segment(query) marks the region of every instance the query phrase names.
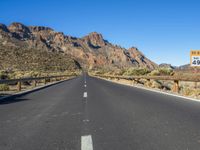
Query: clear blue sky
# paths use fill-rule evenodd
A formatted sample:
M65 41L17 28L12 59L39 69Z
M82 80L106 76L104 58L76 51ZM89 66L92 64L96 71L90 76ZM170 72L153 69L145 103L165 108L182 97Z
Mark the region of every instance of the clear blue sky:
M200 1L188 0L97 0L20 0L0 0L0 22L8 25L12 22L21 22L27 25L40 25L52 27L57 31L61 31L68 35L79 37L81 37L93 31L99 32L103 34L104 38L111 42L122 46L123 47L128 48L132 46L136 46L148 57L159 64L163 62L175 65L181 65L189 62L189 53L190 49L200 49Z

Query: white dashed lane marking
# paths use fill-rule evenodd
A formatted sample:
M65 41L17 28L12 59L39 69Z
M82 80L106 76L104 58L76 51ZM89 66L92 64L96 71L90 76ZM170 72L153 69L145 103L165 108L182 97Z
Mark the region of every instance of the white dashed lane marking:
M93 146L92 137L91 135L84 135L86 136L81 136L81 150L93 150Z
M86 83L84 86L85 87L87 87Z
M83 122L89 122L89 119L84 119Z
M83 97L86 98L87 96L87 92L84 92Z

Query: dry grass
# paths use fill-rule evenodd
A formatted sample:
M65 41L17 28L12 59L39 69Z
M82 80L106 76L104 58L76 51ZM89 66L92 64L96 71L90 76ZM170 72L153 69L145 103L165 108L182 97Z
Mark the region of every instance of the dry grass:
M0 79L17 79L22 78L35 77L39 77L54 76L70 75L77 75L81 74L81 71L80 70L70 71L66 71L60 72L62 71L58 72L60 71L55 72L51 71L17 71L19 70L13 71L14 70L10 71L0 70Z
M10 89L8 85L6 84L0 84L0 91L9 91Z

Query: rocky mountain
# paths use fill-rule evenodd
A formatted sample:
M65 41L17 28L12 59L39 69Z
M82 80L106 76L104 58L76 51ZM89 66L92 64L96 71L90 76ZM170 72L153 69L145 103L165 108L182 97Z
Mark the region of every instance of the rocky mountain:
M30 57L34 57L34 50L36 53L39 51L45 52L46 55L50 55L54 53L58 54L60 58L60 61L62 61L63 57L73 63L73 65L77 67L88 68L99 68L103 67L110 68L115 68L138 67L145 67L151 69L158 67L159 66L144 56L137 48L133 47L128 50L119 46L114 45L105 40L102 35L96 32L93 32L88 35L81 38L78 38L66 35L61 32L57 32L52 29L48 27L38 26L26 26L20 23L12 23L11 25L7 26L3 24L0 24L0 37L1 51L7 51L12 49L14 53L15 50L20 51L20 49L24 49L23 53L29 53L29 50L32 50L31 55L26 55L33 61ZM4 68L3 62L1 61L0 67ZM19 59L23 55L18 55ZM6 59L11 59L9 58L3 58ZM50 60L54 61L53 59Z

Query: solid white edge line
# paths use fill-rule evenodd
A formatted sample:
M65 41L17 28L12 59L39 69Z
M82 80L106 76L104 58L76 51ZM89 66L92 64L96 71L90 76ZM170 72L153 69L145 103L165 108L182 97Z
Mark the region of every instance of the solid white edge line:
M185 99L197 102L200 102L200 100L193 98L183 96L170 93L165 92L152 89L150 89L146 87L142 87L134 85L130 85L116 82L109 80L101 78L98 79L101 79L114 83L123 85L131 87L135 87L136 88L145 90L158 93L162 94L176 97Z
M84 135L86 136L81 136L81 150L93 150L93 146L92 137L91 135Z
M192 98L186 97L179 95L174 94L165 92L163 91L158 91L153 89L149 89L145 87L133 86L131 86L139 89L143 89L149 91L156 92L162 94L176 97L185 99L194 101L199 102L200 102L200 100Z
M84 92L83 97L86 98L87 96L87 92Z

